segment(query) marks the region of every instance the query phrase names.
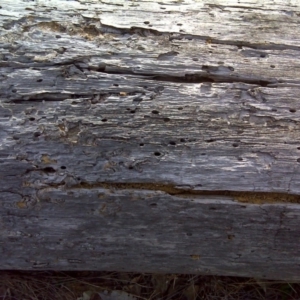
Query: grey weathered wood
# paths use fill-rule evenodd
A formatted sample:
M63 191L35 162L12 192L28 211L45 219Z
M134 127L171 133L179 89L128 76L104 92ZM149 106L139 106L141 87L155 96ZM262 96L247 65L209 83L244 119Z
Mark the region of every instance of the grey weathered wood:
M300 7L296 1L221 1L103 1L38 1L34 2L1 0L0 13L0 131L1 265L1 269L44 269L73 270L78 269L153 272L176 272L247 276L294 280L300 280L299 224L300 220L300 159L299 122L300 62L299 21Z

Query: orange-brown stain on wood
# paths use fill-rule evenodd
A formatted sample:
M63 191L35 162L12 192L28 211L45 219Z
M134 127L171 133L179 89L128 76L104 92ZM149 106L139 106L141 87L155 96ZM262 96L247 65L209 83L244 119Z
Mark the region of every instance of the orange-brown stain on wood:
M21 209L27 208L27 206L25 202L20 201L16 203L17 207Z
M99 210L99 213L104 214L105 214L107 208L107 204L105 203L104 202Z
M182 189L170 184L142 183L111 183L103 182L90 184L85 182L83 182L78 185L72 188L102 188L109 189L111 192L124 189L139 190L147 190L159 192L164 192L173 196L183 197L187 198L197 198L205 196L214 196L227 197L232 198L232 200L244 203L258 204L271 203L300 203L300 195L294 195L283 193L254 192L221 191L206 191L186 189Z
M200 255L190 255L191 259L196 260L200 260Z
M298 195L293 195L281 193L261 193L241 192L232 192L233 194L234 199L240 202L247 203L259 204L268 203L281 203L279 202L286 203L300 203L300 196Z
M57 161L53 159L51 159L48 155L44 154L43 154L41 158L41 162L44 164L50 164L57 163Z

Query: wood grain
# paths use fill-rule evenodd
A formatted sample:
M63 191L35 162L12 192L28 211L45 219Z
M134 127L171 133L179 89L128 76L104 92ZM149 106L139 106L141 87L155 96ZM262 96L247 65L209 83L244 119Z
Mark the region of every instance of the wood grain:
M35 2L2 0L0 10L0 139L1 260L2 269L110 270L145 272L164 272L231 275L290 280L299 280L299 210L300 180L299 101L300 83L299 40L300 32L299 21L300 7L296 1L222 1L221 5L213 1L39 1Z

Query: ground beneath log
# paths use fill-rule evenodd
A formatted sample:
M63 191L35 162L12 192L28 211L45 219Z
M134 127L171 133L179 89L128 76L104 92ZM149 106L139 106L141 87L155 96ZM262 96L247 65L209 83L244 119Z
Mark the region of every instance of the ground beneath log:
M234 300L255 300L259 299L274 300L300 300L300 283L293 283L245 278L213 276L188 275L178 274L149 274L106 272L59 272L49 271L45 272L13 271L0 271L0 300L11 300L15 299L32 300L54 300L52 299L61 300L133 300L142 299L153 300L157 299L164 300L193 300L200 299L207 300L211 299Z

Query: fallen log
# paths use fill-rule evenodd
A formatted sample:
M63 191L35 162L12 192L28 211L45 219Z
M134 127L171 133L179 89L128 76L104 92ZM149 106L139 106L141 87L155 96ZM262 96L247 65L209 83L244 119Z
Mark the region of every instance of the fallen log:
M2 0L0 10L0 157L1 163L0 180L1 218L0 229L1 269L101 270L232 275L274 279L299 280L300 162L299 119L300 63L297 59L300 52L299 5L286 4L282 1L255 1L244 3L240 1L222 1L222 5L209 1L105 1L79 0L17 1Z

